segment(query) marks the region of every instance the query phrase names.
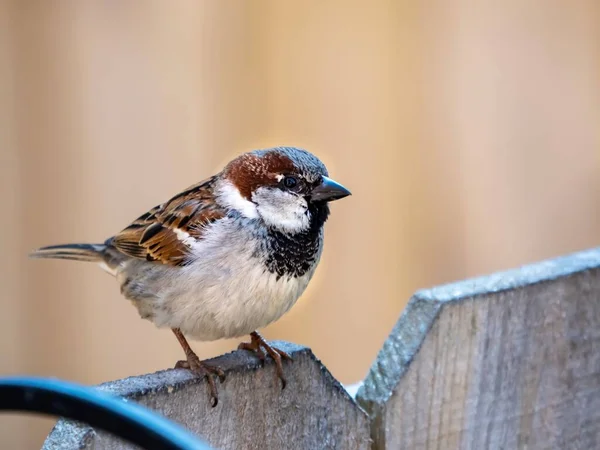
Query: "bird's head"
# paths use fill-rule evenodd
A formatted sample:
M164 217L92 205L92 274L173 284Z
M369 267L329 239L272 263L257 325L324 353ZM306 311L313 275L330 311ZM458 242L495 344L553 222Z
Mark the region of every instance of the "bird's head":
M315 156L305 150L291 147L279 147L254 151L240 155L226 166L222 174L222 179L217 191L217 200L222 206L234 209L247 218L260 218L268 226L282 232L292 234L320 228L326 220L329 213L328 203L350 195L350 191L328 177L328 172L324 164Z

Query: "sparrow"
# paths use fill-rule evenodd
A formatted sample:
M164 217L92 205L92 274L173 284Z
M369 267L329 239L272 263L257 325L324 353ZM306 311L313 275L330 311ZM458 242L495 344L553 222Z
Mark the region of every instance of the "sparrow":
M291 147L276 147L243 153L227 164L221 172L188 188L142 215L120 232L100 244L68 244L43 247L31 253L33 258L51 258L95 262L116 278L123 296L135 306L141 318L151 321L159 328L170 328L183 348L186 359L177 362L176 367L188 369L208 381L212 405L216 406L218 399L215 375L223 382L224 372L220 368L201 361L191 348L185 336L202 342L250 335L250 342L241 343L238 348L253 351L263 362L267 355L273 358L283 389L286 384L281 359L291 359L287 353L269 344L257 331L278 319L292 307L307 287L321 258L324 236L323 228L330 212L328 203L350 195L350 191L330 178L324 164L314 155L303 149Z

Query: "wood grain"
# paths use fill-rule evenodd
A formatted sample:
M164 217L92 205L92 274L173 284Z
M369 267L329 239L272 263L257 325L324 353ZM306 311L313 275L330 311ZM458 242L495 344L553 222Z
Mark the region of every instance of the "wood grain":
M131 399L181 424L203 438L218 449L368 449L370 445L368 418L345 390L307 348L278 341L277 346L291 354L294 360L283 364L288 384L283 392L271 359L262 368L259 361L246 351L236 351L209 361L225 369L227 378L219 387L219 405L213 409L210 405L208 390L205 382L195 379L187 370L175 369L125 379L101 385L101 390ZM46 441L44 449L74 449L78 448L109 449L130 449L134 447L102 432L96 432L87 426L60 420Z
M358 400L371 415L374 444L376 449L583 449L600 448L600 250L596 249L510 271L419 292L414 296L386 342L357 396Z

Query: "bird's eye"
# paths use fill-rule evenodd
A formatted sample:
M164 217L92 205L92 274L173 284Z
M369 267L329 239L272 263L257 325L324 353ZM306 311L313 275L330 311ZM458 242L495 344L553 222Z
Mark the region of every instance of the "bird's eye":
M298 182L297 178L296 178L292 176L285 176L282 181L283 184L285 188L291 189L297 186Z

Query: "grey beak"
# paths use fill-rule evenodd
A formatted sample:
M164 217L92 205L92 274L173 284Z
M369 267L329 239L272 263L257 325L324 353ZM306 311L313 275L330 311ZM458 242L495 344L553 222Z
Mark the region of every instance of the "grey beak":
M327 177L323 176L321 184L312 189L310 196L312 201L323 201L327 202L337 200L345 197L351 195L351 192L342 185Z

